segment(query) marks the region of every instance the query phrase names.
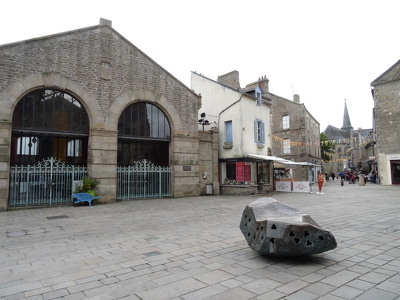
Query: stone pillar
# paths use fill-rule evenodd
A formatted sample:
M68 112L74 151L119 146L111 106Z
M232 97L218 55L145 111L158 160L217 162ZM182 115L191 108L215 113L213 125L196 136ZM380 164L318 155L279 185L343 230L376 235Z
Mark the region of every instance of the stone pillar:
M10 161L11 134L12 130L12 122L0 121L0 211L6 211L8 204L9 183Z
M173 197L179 198L182 197L197 196L200 194L199 171L199 137L191 137L183 135L175 135L172 150L171 158L172 176L171 175L172 183L172 189Z
M217 128L214 128L208 131L199 131L200 142L199 145L199 157L200 179L200 195L210 194L206 190L206 186L212 185L212 191L211 191L213 195L219 195L218 165L218 134L219 132Z
M103 203L116 202L117 172L117 145L118 133L117 131L97 129L92 129L89 144L89 159L88 163L89 171L89 176L98 180L100 183L97 189L97 194L104 196L96 201Z

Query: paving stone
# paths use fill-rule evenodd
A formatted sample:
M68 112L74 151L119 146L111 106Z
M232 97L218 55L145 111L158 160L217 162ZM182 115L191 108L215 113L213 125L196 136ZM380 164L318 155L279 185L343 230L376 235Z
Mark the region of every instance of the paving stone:
M145 299L169 299L187 294L194 291L201 289L207 286L207 285L199 281L192 278L189 278L178 281L151 289L137 293L136 293L138 297Z
M398 298L398 294L393 293L375 288L372 288L359 296L356 298L354 299L361 300L378 300L376 299L383 300L391 300L396 299Z
M359 289L348 286L341 286L341 287L331 292L332 295L335 295L345 299L353 299L365 291Z
M255 298L256 294L244 289L238 287L238 288L231 289L214 296L208 298L207 300L227 300L238 299L242 300L253 299Z
M278 287L282 286L283 285L279 282L266 278L262 279L259 279L251 281L246 284L242 285L242 288L244 288L248 290L257 294L261 294L266 293L266 292L277 288Z
M347 283L348 282L349 282L360 276L360 274L354 272L346 271L348 270L344 270L325 278L320 282L325 283L334 286L338 287Z
M70 294L69 293L66 289L59 289L61 290L57 290L45 293L42 295L45 300L55 299L59 299Z
M329 293L333 290L335 289L335 287L330 285L319 282L308 285L303 289L315 295L321 296L325 295Z
M328 183L325 194L316 199L313 194L272 193L274 198L310 213L322 227L331 231L337 237L338 247L330 251L304 258L263 257L248 247L238 226L243 207L259 196L217 196L174 199L154 199L129 201L97 206L93 209L82 207L59 207L42 209L0 212L0 299L37 299L52 298L105 300L118 299L149 299L159 292L168 300L183 300L185 296L210 299L289 299L298 298L331 300L348 298L380 300L397 299L400 292L400 227L398 220L400 187L372 185L362 191L357 185L335 188ZM50 220L46 218L57 215L68 215L68 219ZM25 233L17 236L7 236L7 231ZM39 228L48 228L39 239ZM381 221L371 225L370 219ZM158 255L148 256L144 253L156 253ZM90 225L91 231L82 228ZM178 287L175 282L180 282L182 286Z
M218 284L214 285L211 285L193 292L187 294L180 297L186 300L195 300L208 299L213 296L217 295L224 292L228 290L228 288Z
M366 291L370 289L376 285L373 283L364 281L359 279L355 279L355 280L349 282L345 285L348 286L353 287L360 290Z
M267 292L263 294L262 294L255 298L257 300L263 300L267 299L269 300L284 299L285 295L285 294L282 293L275 290L274 290Z
M289 295L295 292L304 288L309 285L309 283L301 280L295 280L293 281L288 283L281 286L276 289L277 290L285 294Z
M318 295L316 295L307 291L303 290L300 290L286 297L285 296L285 300L310 300L317 299L318 297Z

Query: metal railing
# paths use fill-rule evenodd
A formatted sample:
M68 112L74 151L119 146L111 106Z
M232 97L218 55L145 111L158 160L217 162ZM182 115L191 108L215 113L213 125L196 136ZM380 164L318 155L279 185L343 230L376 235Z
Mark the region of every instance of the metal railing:
M14 166L10 168L10 184L8 205L12 207L33 206L39 206L56 205L66 203L72 203L72 194L76 183L82 180L88 173L87 167L67 165L61 161L51 157L42 161L35 165L21 166Z
M122 166L117 168L117 200L127 200L153 198L166 198L171 197L171 169L168 167L157 166L147 160L136 161L133 166Z

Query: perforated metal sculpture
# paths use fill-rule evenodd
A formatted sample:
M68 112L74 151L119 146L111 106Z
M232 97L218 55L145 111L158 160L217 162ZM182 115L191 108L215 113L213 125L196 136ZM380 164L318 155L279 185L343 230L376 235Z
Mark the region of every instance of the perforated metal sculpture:
M337 244L335 238L332 233L323 229L307 214L303 214L297 209L280 202L272 198L261 198L246 206L241 219L240 228L245 237L248 244L253 250L262 254L291 255L309 255L324 252L336 248Z

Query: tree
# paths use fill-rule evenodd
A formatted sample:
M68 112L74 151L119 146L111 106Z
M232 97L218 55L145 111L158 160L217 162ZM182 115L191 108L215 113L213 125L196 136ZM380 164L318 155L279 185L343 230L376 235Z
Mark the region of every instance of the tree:
M321 151L321 156L322 160L326 163L330 161L332 156L328 155L334 153L334 150L335 146L333 142L328 140L327 136L323 133L320 133Z

